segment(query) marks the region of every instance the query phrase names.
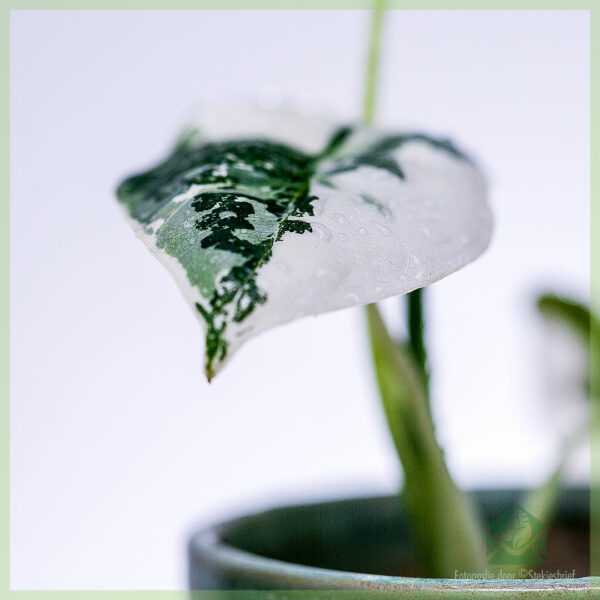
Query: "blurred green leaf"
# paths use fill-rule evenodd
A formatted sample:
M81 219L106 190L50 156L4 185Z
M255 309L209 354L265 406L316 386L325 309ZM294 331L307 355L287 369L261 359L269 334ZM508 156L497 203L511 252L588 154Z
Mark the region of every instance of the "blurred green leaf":
M586 379L583 383L587 391L591 403L590 428L586 427L571 433L569 437L563 441L559 460L554 470L542 485L526 494L523 500L524 509L534 515L546 528L550 525L554 516L559 495L563 487L565 466L573 448L591 431L592 435L599 430L598 416L600 412L597 378L591 376L590 368ZM600 331L599 322L587 306L570 298L551 294L543 294L537 298L537 307L540 313L547 318L566 325L581 342L590 357L590 365L600 366L598 360L597 343L592 343L592 339L599 340L598 335Z
M562 322L569 326L575 333L581 337L586 344L589 344L591 331L594 327L598 333L599 324L597 320L591 313L589 307L572 299L552 294L544 294L538 297L537 304L538 310L545 316Z
M590 367L600 368L600 320L591 312L589 307L584 304L569 298L552 294L543 294L537 298L537 307L540 313L548 318L566 324L580 340L590 354ZM600 395L600 377L590 377L584 384L589 393L592 402L597 402Z

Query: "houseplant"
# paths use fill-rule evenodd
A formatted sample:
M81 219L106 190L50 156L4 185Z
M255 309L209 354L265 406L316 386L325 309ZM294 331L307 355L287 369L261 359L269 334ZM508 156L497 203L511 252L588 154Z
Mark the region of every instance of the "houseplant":
M491 234L491 216L486 201L484 179L474 162L451 142L419 133L386 133L372 127L381 9L374 16L363 124L351 126L280 112L219 108L205 112L198 126L187 130L164 163L122 183L117 193L143 240L175 276L206 330L206 375L211 379L246 339L273 326L299 317L358 304L367 304L367 318L377 378L390 430L404 468L403 509L408 515L424 573L437 577L464 579L457 574L484 574L487 579L503 575L486 564L486 531L474 502L453 483L436 439L428 403L428 365L423 333L422 288L466 265L485 250ZM313 566L319 552L303 559L277 536L298 539L303 530L283 527L297 514L290 508L284 515L272 513L231 525L215 534L238 546L238 552L201 536L191 543L196 585L259 587L352 587L370 585L410 587L415 582L363 579L288 572L280 565L240 556L240 549L281 559L284 555ZM333 525L316 536L332 538L349 516L371 519L374 530L393 531L392 522L401 526L392 539L402 534L402 515L393 513L396 502L384 501L321 506L301 510L303 525L329 514ZM399 343L391 337L373 301L408 292L408 341ZM507 583L512 592L533 587L582 589L586 581L571 583ZM498 506L498 500L481 494L477 498L490 515ZM519 498L515 493L503 502L508 510ZM256 546L260 531L274 535ZM472 589L487 589L497 584L471 584ZM453 587L451 583L429 583L424 586ZM405 548L401 550L405 562L411 553ZM361 529L358 544L368 531Z

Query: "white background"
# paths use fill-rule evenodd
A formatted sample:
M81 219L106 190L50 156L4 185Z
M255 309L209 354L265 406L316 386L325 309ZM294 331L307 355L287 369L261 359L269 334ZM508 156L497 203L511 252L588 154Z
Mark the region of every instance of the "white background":
M192 527L235 513L292 500L395 491L400 477L373 386L360 309L307 319L266 334L244 347L211 386L202 378L202 331L171 280L129 229L112 194L119 178L152 162L164 154L189 107L202 100L252 98L276 85L286 101L331 112L343 119L355 119L360 109L367 13L348 11L44 12L14 11L11 24L12 561L12 588L176 588L185 586L184 542ZM532 306L535 293L546 288L587 298L589 282L589 72L589 19L585 12L397 12L390 14L386 26L379 122L453 136L482 162L489 175L497 228L491 249L474 264L429 289L430 343L435 372L435 417L453 474L466 487L532 485L549 473L558 443L544 394L544 332ZM583 478L586 460L576 463L572 478ZM388 313L400 314L400 300L391 300Z

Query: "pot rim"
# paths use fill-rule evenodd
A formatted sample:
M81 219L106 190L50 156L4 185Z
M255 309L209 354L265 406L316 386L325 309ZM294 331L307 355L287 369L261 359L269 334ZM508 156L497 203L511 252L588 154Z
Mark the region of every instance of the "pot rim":
M243 572L245 579L259 582L268 579L270 588L274 585L277 589L350 590L377 590L398 591L419 590L437 592L460 590L472 592L519 592L530 593L534 591L588 591L600 583L600 579L595 577L548 579L470 579L424 578L369 574L308 566L265 557L240 549L225 541L223 535L226 530L230 530L250 519L258 519L276 511L302 507L332 504L341 500L301 504L290 504L264 511L258 511L243 517L235 518L201 530L191 536L188 546L191 560L199 559L216 567L222 572L235 573ZM365 496L350 499L355 501L364 500L374 500L378 496Z

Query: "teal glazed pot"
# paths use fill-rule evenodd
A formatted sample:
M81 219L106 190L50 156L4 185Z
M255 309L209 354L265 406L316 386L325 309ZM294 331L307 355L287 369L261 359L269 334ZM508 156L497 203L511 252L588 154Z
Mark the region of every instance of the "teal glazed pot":
M387 592L406 598L472 598L476 600L506 598L584 598L598 597L590 587L589 568L589 489L570 489L560 497L556 520L547 533L544 563L531 568L541 577L522 579L431 579L419 577L419 567L405 516L398 497L381 497L353 499L279 508L230 521L195 533L189 541L189 585L191 590L321 590L317 598L332 598L338 591ZM487 523L491 523L506 511L518 505L524 492L518 490L475 491L472 495ZM268 598L277 598L285 595L269 592ZM495 571L501 566L492 564L490 570ZM561 578L550 579L557 572ZM505 573L511 567L502 567Z

